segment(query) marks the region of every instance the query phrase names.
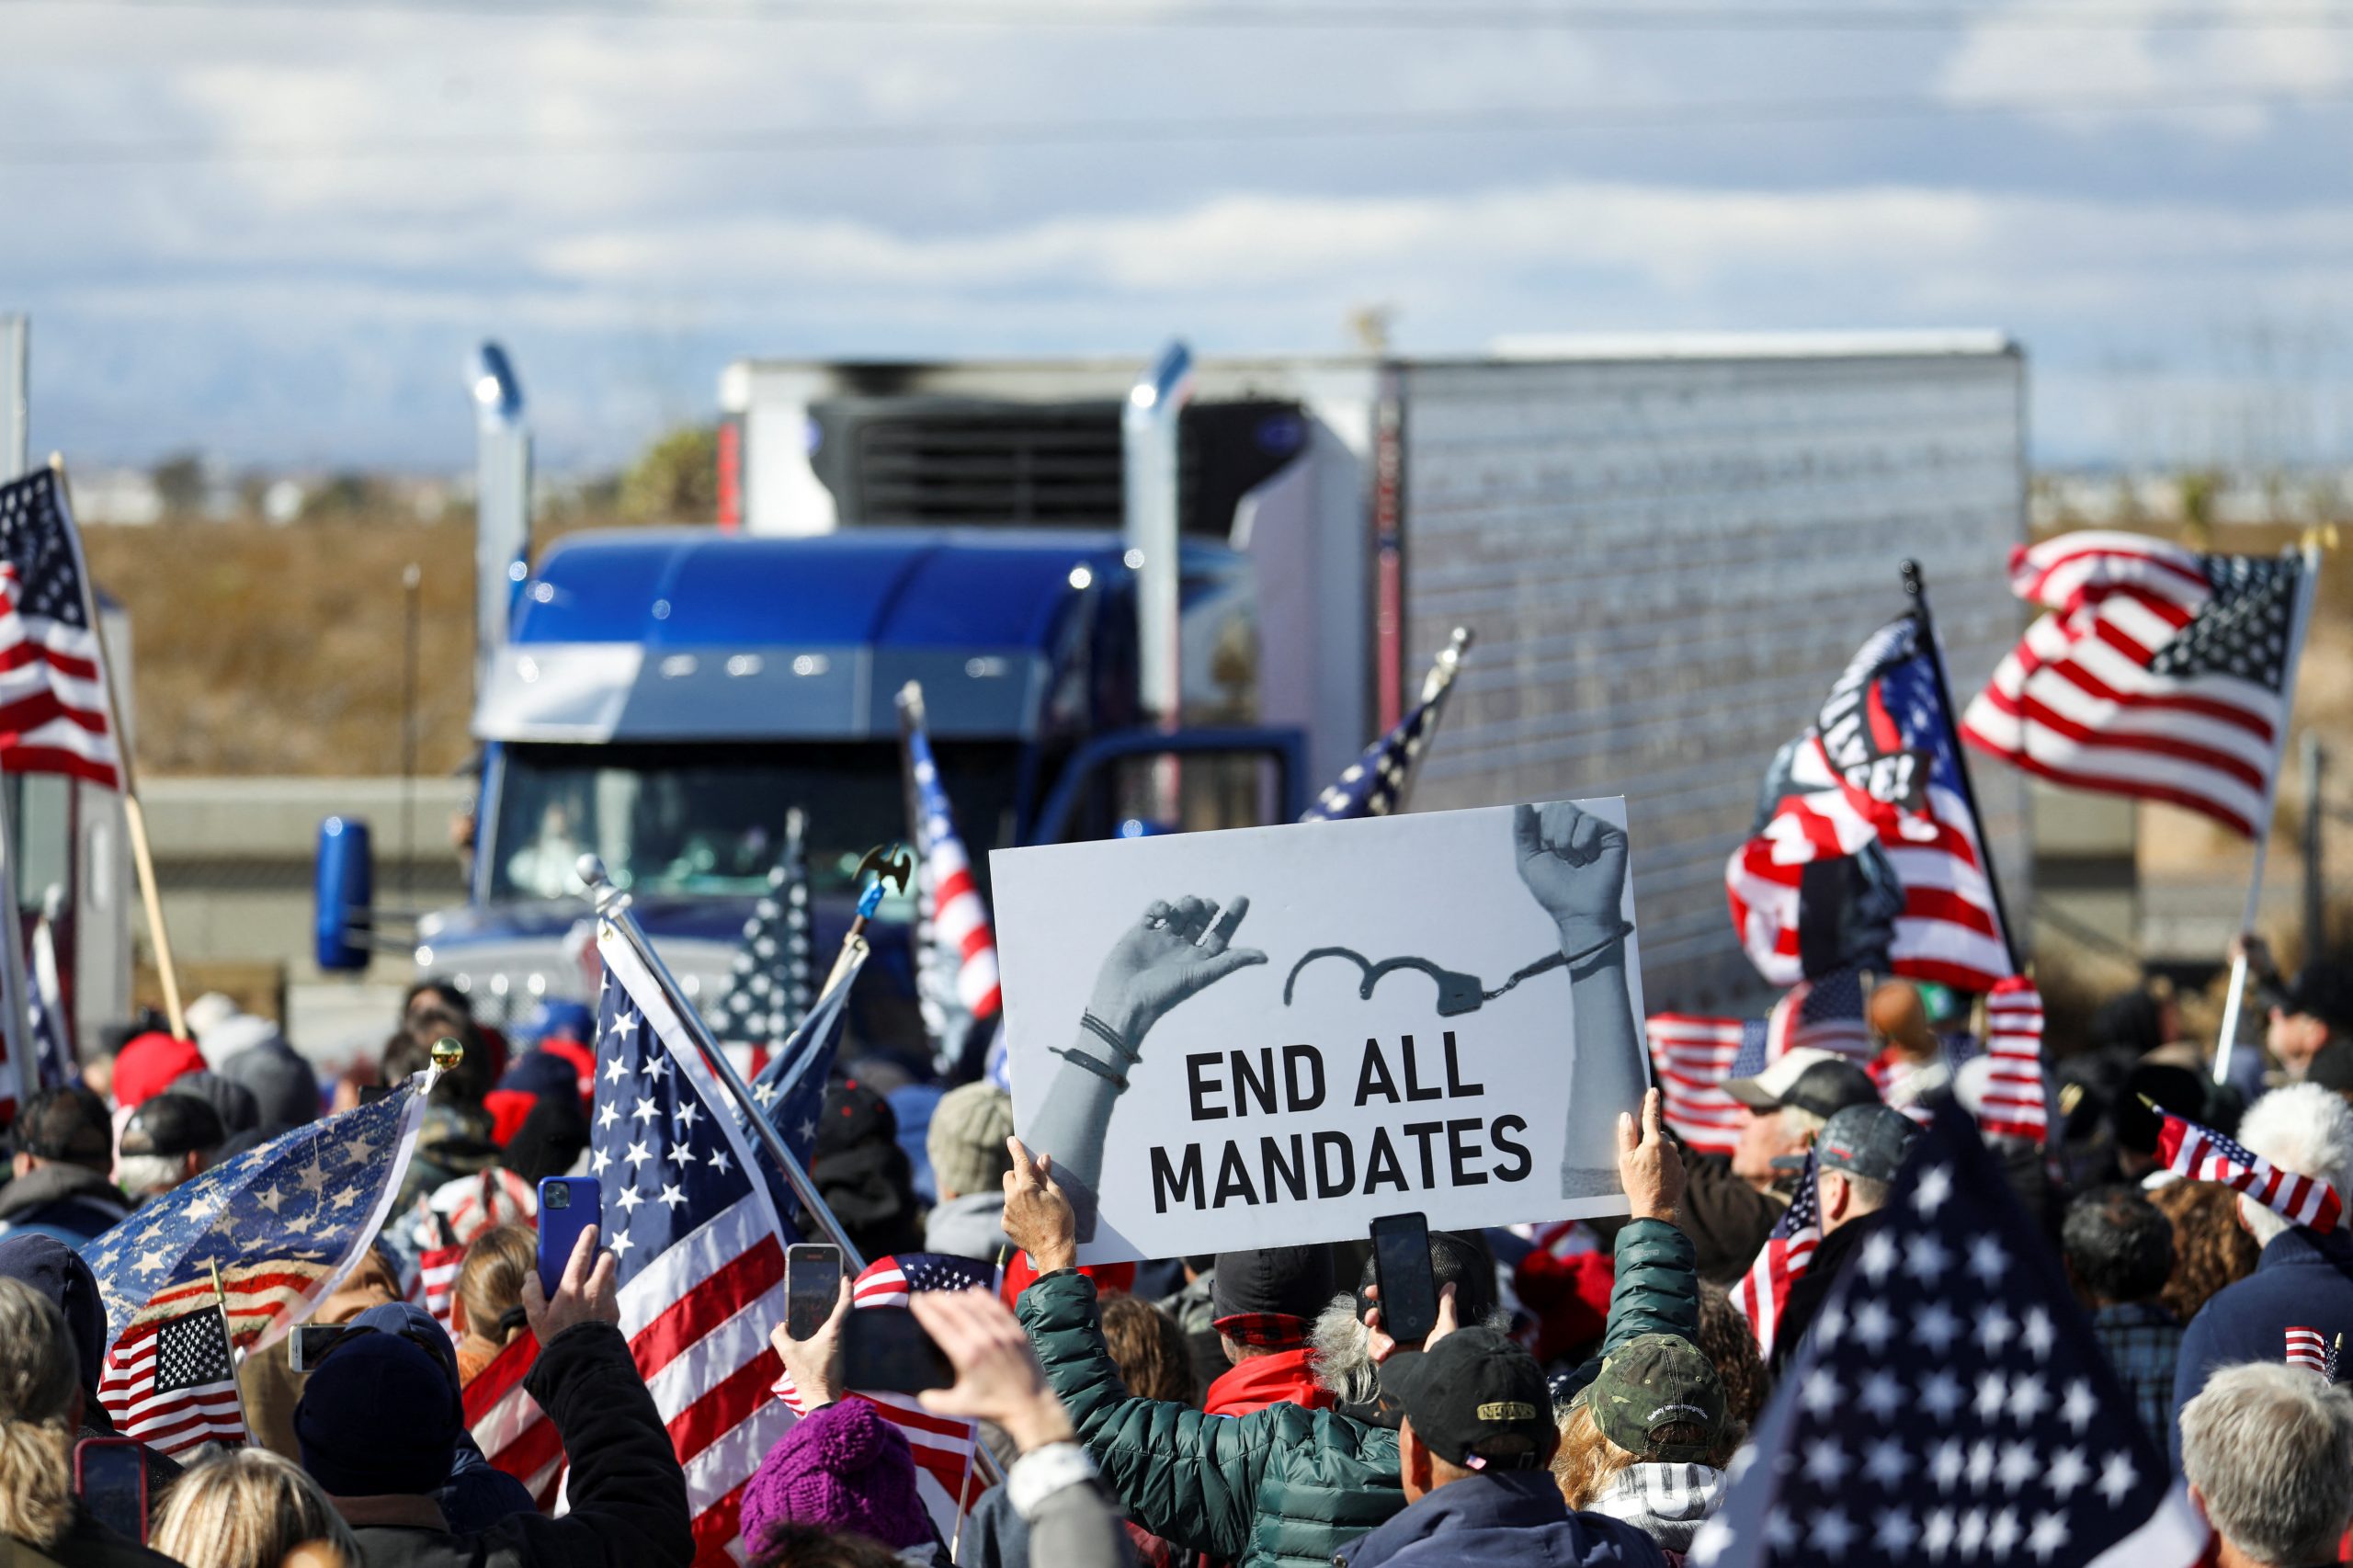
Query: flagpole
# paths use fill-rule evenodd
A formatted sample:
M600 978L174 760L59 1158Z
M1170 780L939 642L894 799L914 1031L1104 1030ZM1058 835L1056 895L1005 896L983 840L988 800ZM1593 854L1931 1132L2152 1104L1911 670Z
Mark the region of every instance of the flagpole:
M121 801L144 910L155 952L170 1031L176 1040L189 1039L183 1013L172 950L165 922L142 807L137 794L131 738L123 722L111 657L108 655L95 590L76 528L69 525L67 536L81 576L85 613L97 642L110 723L117 742ZM49 462L59 488L61 507L64 506L65 469L62 454L52 452Z
M2254 933L2257 922L2276 799L2302 650L2321 569L2318 535L2308 529L2302 545L2302 575L2288 647L2282 687L2279 746L2267 779L2263 805L2256 829L2252 871L2239 930L2242 936ZM2213 1077L2217 1083L2226 1082L2239 1028L2248 971L2247 956L2243 939L2233 963L2217 1043ZM2315 955L2306 954L2308 963Z
M1903 588L1913 601L1913 615L1927 641L1930 666L1945 724L1951 741L1955 768L1960 781L1961 797L1982 856L1993 907L2011 973L2023 974L2015 932L2006 909L1990 836L1985 830L1968 766L1956 731L1958 713L1951 698L1922 569L1917 560L1905 559L1899 567Z
M0 1034L16 1077L17 1104L26 1104L43 1085L37 1043L31 1040L27 985L26 949L17 890L19 871L14 814L8 807L5 790L0 790L0 943L5 943L5 955L0 955L0 983L6 987L6 1005L0 1007Z
M1430 707L1429 722L1420 737L1418 745L1410 751L1397 794L1397 809L1402 811L1419 769L1423 756L1428 751L1442 721L1447 698L1476 636L1467 625L1452 628L1448 646L1438 653L1424 681L1419 701Z

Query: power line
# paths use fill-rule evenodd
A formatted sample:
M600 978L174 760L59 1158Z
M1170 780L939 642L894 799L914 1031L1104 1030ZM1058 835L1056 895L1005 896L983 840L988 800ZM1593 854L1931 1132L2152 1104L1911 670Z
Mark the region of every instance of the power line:
M1779 6L1570 4L1424 6L1404 4L1272 6L1212 0L1178 8L1145 9L1121 5L962 5L951 0L357 0L327 6L312 0L70 0L77 14L101 6L143 10L299 13L314 17L435 16L476 18L645 23L694 22L876 27L1034 28L1063 30L1444 31L1792 32L1917 33L1965 29L2243 32L2353 29L2353 6L2317 0L2246 10L2177 4L2145 9L2080 0L2031 8L1939 3L1887 6ZM9 5L61 5L66 0L0 0Z
M2090 94L1952 100L1898 95L1591 106L1578 109L1421 113L1372 111L1233 117L1012 120L694 130L629 129L553 135L496 131L358 139L333 145L313 138L206 142L153 140L0 143L0 167L42 169L301 163L449 162L549 157L661 157L688 155L845 153L954 148L1074 147L1434 135L1541 135L1629 130L1692 131L1998 115L2073 116L2235 109L2331 109L2353 106L2353 82L2313 92L2286 93L2274 86L2181 93Z

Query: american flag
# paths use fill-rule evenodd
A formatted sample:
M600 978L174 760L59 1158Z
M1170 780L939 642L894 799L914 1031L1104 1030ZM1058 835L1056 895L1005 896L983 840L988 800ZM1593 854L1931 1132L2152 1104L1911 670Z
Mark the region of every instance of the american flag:
M535 1362L540 1347L535 1336L526 1334L507 1346L462 1389L464 1418L474 1441L494 1466L521 1482L544 1513L553 1509L567 1461L555 1426L524 1388L524 1379Z
M2268 822L2292 686L2300 621L2308 614L2312 578L2301 560L2202 554L2137 535L2096 531L2065 535L2011 555L2011 581L2018 597L2047 608L1963 714L1962 735L1972 744L2035 774L2078 788L2165 801L2204 813L2251 837Z
M845 968L791 1035L767 1062L749 1086L769 1122L804 1171L811 1161L828 1081L847 1021L847 1000L853 985L871 951L862 941L849 949ZM779 1213L798 1217L800 1206L782 1176L752 1137L745 1123L746 1142L755 1151Z
M2284 1331L2286 1364L2292 1366L2302 1366L2327 1377L2329 1370L2329 1359L2323 1335L2315 1328L2289 1325Z
M2170 1170L2183 1178L2218 1182L2247 1196L2295 1223L2324 1234L2335 1229L2343 1212L2339 1196L2326 1180L2282 1170L2217 1132L2168 1112L2164 1112L2156 1150Z
M1690 1147L1704 1153L1731 1155L1748 1113L1722 1089L1746 1040L1753 1037L1761 1062L1768 1029L1766 1022L1662 1012L1645 1020L1655 1080L1662 1093L1662 1119Z
M1748 1112L1720 1087L1728 1079L1755 1076L1792 1049L1808 1048L1832 1051L1860 1063L1870 1055L1870 1036L1862 1016L1862 978L1853 970L1841 970L1793 987L1776 1005L1767 1020L1745 1020L1671 1013L1652 1015L1646 1025L1656 1080L1662 1091L1662 1118L1688 1144L1701 1153L1730 1155Z
M1438 655L1425 681L1420 700L1387 733L1372 744L1301 816L1302 822L1336 821L1392 814L1402 809L1420 756L1435 735L1469 640L1467 633L1457 631L1454 642Z
M87 574L60 474L45 467L0 486L0 771L60 773L110 788L119 788L121 757L110 723L101 640L92 624Z
M914 1397L893 1393L849 1391L870 1403L906 1437L918 1470L918 1491L944 1538L952 1540L960 1504L967 1508L979 1488L966 1486L977 1432L970 1420L939 1416L925 1410ZM905 1306L913 1293L994 1287L995 1272L989 1265L950 1255L916 1253L882 1256L867 1265L852 1280L852 1310ZM798 1412L805 1406L788 1376L778 1379L774 1391Z
M1766 1244L1730 1296L1733 1309L1747 1318L1756 1336L1762 1356L1770 1357L1790 1289L1806 1271L1822 1239L1818 1207L1816 1155L1810 1149L1795 1196L1769 1233Z
M1894 973L1982 992L2012 972L1984 853L1970 808L1952 725L1939 695L1932 646L1916 620L1906 616L1881 628L1859 650L1803 736L1787 753L1787 775L1768 781L1774 799L1753 838L1733 854L1725 873L1733 919L1747 954L1769 981L1786 985L1804 977L1800 949L1801 887L1808 864L1870 852L1882 857L1904 895L1887 953Z
M107 1308L110 1343L97 1392L118 1431L171 1454L208 1440L241 1441L244 1432L233 1382L222 1392L202 1384L168 1390L165 1349L192 1343L184 1328L166 1337L165 1326L212 1302L216 1266L234 1349L247 1354L288 1334L358 1265L390 1210L416 1139L424 1105L424 1074L381 1099L291 1131L234 1157L147 1204L82 1248Z
M1998 1165L1962 1116L1940 1116L1920 1138L1878 1227L1845 1267L1733 1469L1722 1505L1694 1539L1688 1561L1696 1568L1746 1568L1769 1563L1868 1568L1943 1562L2186 1568L2207 1551L2211 1535L2144 1430L2074 1299L2059 1262L2009 1193Z
M779 1367L766 1336L784 1314L784 1247L794 1235L779 1216L722 1092L681 1021L679 1011L620 931L608 926L598 939L608 980L600 994L590 1171L601 1183L600 1229L603 1244L616 1256L622 1332L669 1430L685 1473L699 1563L720 1564L735 1541L742 1489L792 1415L767 1393ZM497 1450L484 1448L494 1464L533 1484L523 1444L549 1445L542 1422L518 1422Z
M962 1057L963 1043L972 1028L996 1017L1001 1009L999 965L992 924L954 819L925 729L920 687L910 682L898 698L909 815L917 862L917 914L918 1001L941 1062L951 1063Z
M2044 1021L2042 1002L2036 985L2018 975L1998 983L1988 998L1986 1053L1993 1066L1978 1123L1984 1133L2047 1142L2048 1117L2041 1047Z
M807 1015L813 998L813 944L803 813L797 807L788 811L784 845L778 862L769 874L767 891L758 899L743 929L740 945L731 963L732 982L711 1021L712 1033L745 1074L756 1074Z

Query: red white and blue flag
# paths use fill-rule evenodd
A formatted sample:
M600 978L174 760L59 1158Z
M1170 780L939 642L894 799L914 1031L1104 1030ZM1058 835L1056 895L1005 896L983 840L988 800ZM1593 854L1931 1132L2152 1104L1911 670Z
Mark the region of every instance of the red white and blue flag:
M2034 774L2074 787L2164 801L2203 813L2250 837L2268 822L2290 704L2302 621L2308 614L2313 576L2300 559L2200 554L2154 538L2086 530L2013 551L2010 581L2018 597L2046 609L1965 712L1961 733L1970 743Z
M1932 647L1915 619L1905 616L1880 629L1859 650L1803 735L1784 752L1767 785L1772 801L1753 837L1733 854L1726 870L1733 922L1747 954L1768 981L1787 985L1804 978L1802 889L1811 864L1869 856L1882 863L1899 893L1885 951L1893 973L1981 992L2012 972L1984 849L1974 825L1953 725L1940 695Z
M2043 1006L2037 986L2022 975L1999 982L1988 997L1985 1051L1992 1067L1978 1119L1980 1129L1985 1135L2020 1138L2040 1144L2048 1142L2048 1111L2042 1056Z
M1675 1013L1653 1014L1645 1022L1654 1076L1662 1095L1662 1119L1683 1141L1699 1153L1731 1155L1750 1113L1721 1088L1730 1079L1756 1076L1793 1048L1826 1050L1862 1065L1870 1057L1872 1040L1863 1017L1861 977L1852 970L1841 970L1795 985L1776 1005L1768 1019L1747 1020Z
M1822 1239L1816 1186L1816 1156L1810 1149L1795 1197L1773 1227L1763 1248L1731 1294L1731 1305L1750 1322L1763 1356L1770 1357L1790 1287L1804 1275Z
M92 625L86 567L61 476L54 469L43 468L0 486L0 771L59 773L110 788L120 788L121 754L110 722L100 632Z
M954 817L923 722L920 691L912 685L899 698L910 819L917 861L917 927L918 998L927 1028L943 1060L960 1059L965 1039L972 1026L995 1020L1001 1009L999 966L992 923Z
M2327 1180L2279 1169L2222 1134L2168 1112L2164 1114L2156 1149L2169 1170L2187 1179L2218 1182L2252 1199L2293 1222L2322 1233L2335 1230L2342 1215L2341 1198Z

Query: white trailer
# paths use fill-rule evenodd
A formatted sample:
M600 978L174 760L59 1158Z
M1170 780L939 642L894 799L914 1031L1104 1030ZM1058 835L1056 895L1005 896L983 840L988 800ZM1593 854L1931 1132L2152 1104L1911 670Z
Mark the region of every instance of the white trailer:
M1767 761L1802 724L1865 633L1907 608L1896 584L1901 559L1923 563L1957 693L1984 680L2019 627L2005 569L2027 526L2023 356L1996 332L1517 339L1470 358L1205 358L1181 426L1180 510L1186 533L1232 541L1256 567L1256 721L1306 730L1314 775L1332 778L1411 700L1419 672L1458 623L1479 639L1410 804L1427 810L1620 792L1630 798L1647 996L1655 1006L1732 1006L1760 989L1733 939L1722 883L1725 858L1749 830ZM1135 360L878 363L742 360L722 376L722 523L758 533L802 534L877 524L1117 528L1121 506L1120 410L1141 368ZM2024 784L2008 769L1977 771L1984 823L2012 911L2029 907L2029 824Z

